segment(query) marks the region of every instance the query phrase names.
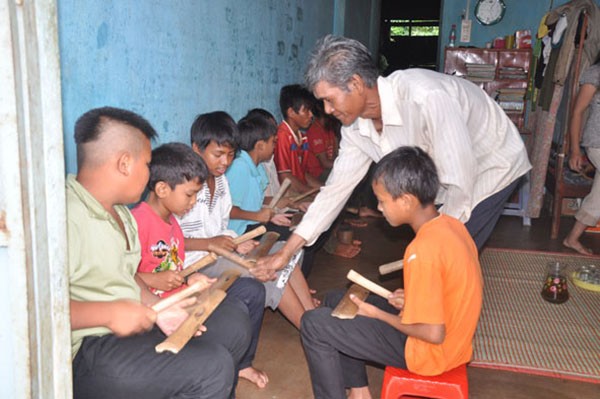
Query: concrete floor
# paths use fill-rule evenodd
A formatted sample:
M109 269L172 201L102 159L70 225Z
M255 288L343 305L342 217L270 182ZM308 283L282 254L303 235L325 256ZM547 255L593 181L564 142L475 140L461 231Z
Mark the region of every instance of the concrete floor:
M312 398L311 385L298 331L278 313L266 310L265 318L255 364L269 375L270 381L266 388L261 389L241 379L237 392L237 399L305 399ZM407 228L393 229L382 220L369 219L369 226L363 229L354 229L355 237L363 241L363 250L355 259L348 259L332 256L322 251L318 253L312 273L309 278L309 285L318 291L317 297L332 289L345 287L347 283L345 276L349 269L354 269L368 278L390 289L396 288L399 284L399 274L382 277L378 275L377 266L401 258L406 245L412 237L412 232ZM470 398L475 399L510 399L562 398L577 399L600 398L600 385L524 374L468 367ZM502 216L487 246L494 247L553 251L568 253L572 251L562 247L561 240L549 240L550 222L549 218L534 219L531 227L522 227L521 218ZM370 388L373 398L379 398L383 372L381 368L369 367ZM596 253L600 253L600 234L585 234L582 241ZM572 225L572 218L563 217L560 237L564 237Z

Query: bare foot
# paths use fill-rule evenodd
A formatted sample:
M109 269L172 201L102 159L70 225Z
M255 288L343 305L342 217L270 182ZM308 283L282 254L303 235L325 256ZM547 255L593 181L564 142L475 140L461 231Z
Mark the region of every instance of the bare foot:
M349 219L345 219L344 222L353 227L360 228L366 227L368 224L368 222L362 219L358 218L347 218Z
M367 387L359 387L351 388L347 397L349 399L372 399L372 397L369 390L367 385Z
M563 241L563 245L568 248L575 250L575 251L584 255L592 255L593 253L590 249L585 247L578 241L569 241L567 237Z
M251 366L244 369L240 370L238 376L247 380L255 384L260 388L265 388L269 380L267 375L262 371L255 368Z
M315 308L320 306L321 302L320 300L314 297L314 296L317 292L316 290L309 288L309 293L310 293L313 304L315 307Z
M338 244L333 254L339 256L346 258L352 258L356 256L361 250L361 246L362 242L358 240L353 240L353 244L346 244L338 243Z
M382 218L383 216L381 213L370 208L366 207L360 207L358 215L361 217L365 217Z
M345 208L345 211L351 214L358 215L359 213L359 209L357 207L353 207L349 206Z

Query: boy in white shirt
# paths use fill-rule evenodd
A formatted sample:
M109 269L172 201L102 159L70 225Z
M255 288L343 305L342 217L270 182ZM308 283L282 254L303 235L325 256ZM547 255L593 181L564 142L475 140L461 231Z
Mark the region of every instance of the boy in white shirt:
M245 254L256 246L256 241L249 241L237 246L232 239L238 235L227 228L232 204L228 183L224 173L231 164L236 153L237 145L237 127L235 121L223 110L199 115L191 126L191 142L193 150L202 158L208 167L209 175L203 187L197 194L197 201L193 208L179 220L185 238L186 258L186 266L206 255L210 244L217 245L227 250ZM284 316L298 328L303 313L315 307L305 279L300 271L294 269L300 258L299 251L278 274L275 280L265 282L266 296L265 306L280 310ZM220 258L213 264L203 269L203 273L214 278L230 268L242 269L226 259ZM260 387L266 386L268 379L264 372L249 367L239 376L253 382ZM253 338L249 352L254 355L258 341L258 332ZM243 275L250 276L249 272L243 269Z

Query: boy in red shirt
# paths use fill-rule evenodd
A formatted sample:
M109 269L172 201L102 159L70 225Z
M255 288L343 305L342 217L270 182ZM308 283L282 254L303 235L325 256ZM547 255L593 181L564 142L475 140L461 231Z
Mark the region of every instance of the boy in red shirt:
M366 301L350 296L359 309L356 319L342 320L329 315L345 293L335 293L325 298L323 307L306 313L302 319L301 334L311 376L315 398L346 398L346 388L351 389L348 398L371 398L368 388L365 361L407 369L420 375L438 375L469 361L472 353L472 339L477 325L482 303L482 280L476 245L463 224L457 219L438 213L434 203L439 186L439 180L434 163L424 151L417 147L400 147L383 158L377 165L373 178L373 188L379 202L379 208L392 226L409 224L416 235L404 252L404 289L397 289L386 299L370 295Z
M308 168L308 172L320 181L325 182L331 170L338 151L338 143L335 132L336 128L339 124L336 119L325 114L322 101L316 101L313 110L314 118L312 123L306 132L309 146L309 151L315 156L310 158Z
M187 212L196 203L196 195L207 175L207 168L190 147L179 143L170 143L153 150L153 156L150 166L150 179L148 185L150 191L146 200L137 205L132 211L138 225L138 232L142 248L141 259L137 274L157 296L166 297L181 289L185 286L183 278L180 273L183 269L185 255L183 234L174 214L181 215ZM190 284L198 280L203 280L208 284L215 281L200 273L193 273L188 280ZM173 165L175 160L179 165Z
M274 153L274 160L279 176L280 183L289 178L291 182L291 189L299 194L323 185L317 179L308 173L308 167L310 163L316 161L308 149L309 145L306 136L301 130L307 129L312 123L312 110L314 98L310 92L297 84L282 87L280 94L280 107L284 119L279 126L277 132L277 143Z
M132 211L137 223L142 255L137 274L155 294L164 297L172 294L185 286L183 278L180 273L183 268L185 257L184 235L175 216L183 216L196 204L197 195L207 180L209 173L207 166L199 155L195 153L191 147L181 143L168 143L153 150L148 185L149 193L147 199L136 206ZM265 291L263 284L251 278L238 278L229 289L226 301L233 302L247 312L252 323L252 342L258 341L264 311ZM236 366L241 377L260 372L252 367L252 362L257 348L253 343ZM193 273L188 278L189 284L202 279L208 286L217 279L207 277L204 273Z

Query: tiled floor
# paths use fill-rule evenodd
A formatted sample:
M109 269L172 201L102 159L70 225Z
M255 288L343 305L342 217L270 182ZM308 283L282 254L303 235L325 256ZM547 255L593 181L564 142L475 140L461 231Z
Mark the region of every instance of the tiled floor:
M305 399L312 398L311 386L306 363L299 338L298 331L279 314L267 310L260 341L255 366L267 372L271 381L265 389L259 389L244 380L240 382L237 392L238 399ZM382 220L371 219L368 228L354 230L356 238L363 240L363 250L356 258L348 260L319 252L308 284L322 294L330 289L346 287L345 275L349 269L353 269L388 288L393 289L398 285L398 274L383 278L378 273L376 266L401 258L405 247L412 234L408 228L392 229ZM562 398L583 399L600 398L600 385L530 375L469 367L469 379L470 399L507 398L513 399ZM562 247L561 240L549 240L550 222L548 218L534 219L532 227L522 227L520 217L502 217L487 246L497 247L567 252L573 252ZM374 399L379 397L383 371L377 368L369 367L370 388ZM583 241L596 253L600 253L600 234L585 234ZM565 235L572 224L572 218L563 218L560 238Z

